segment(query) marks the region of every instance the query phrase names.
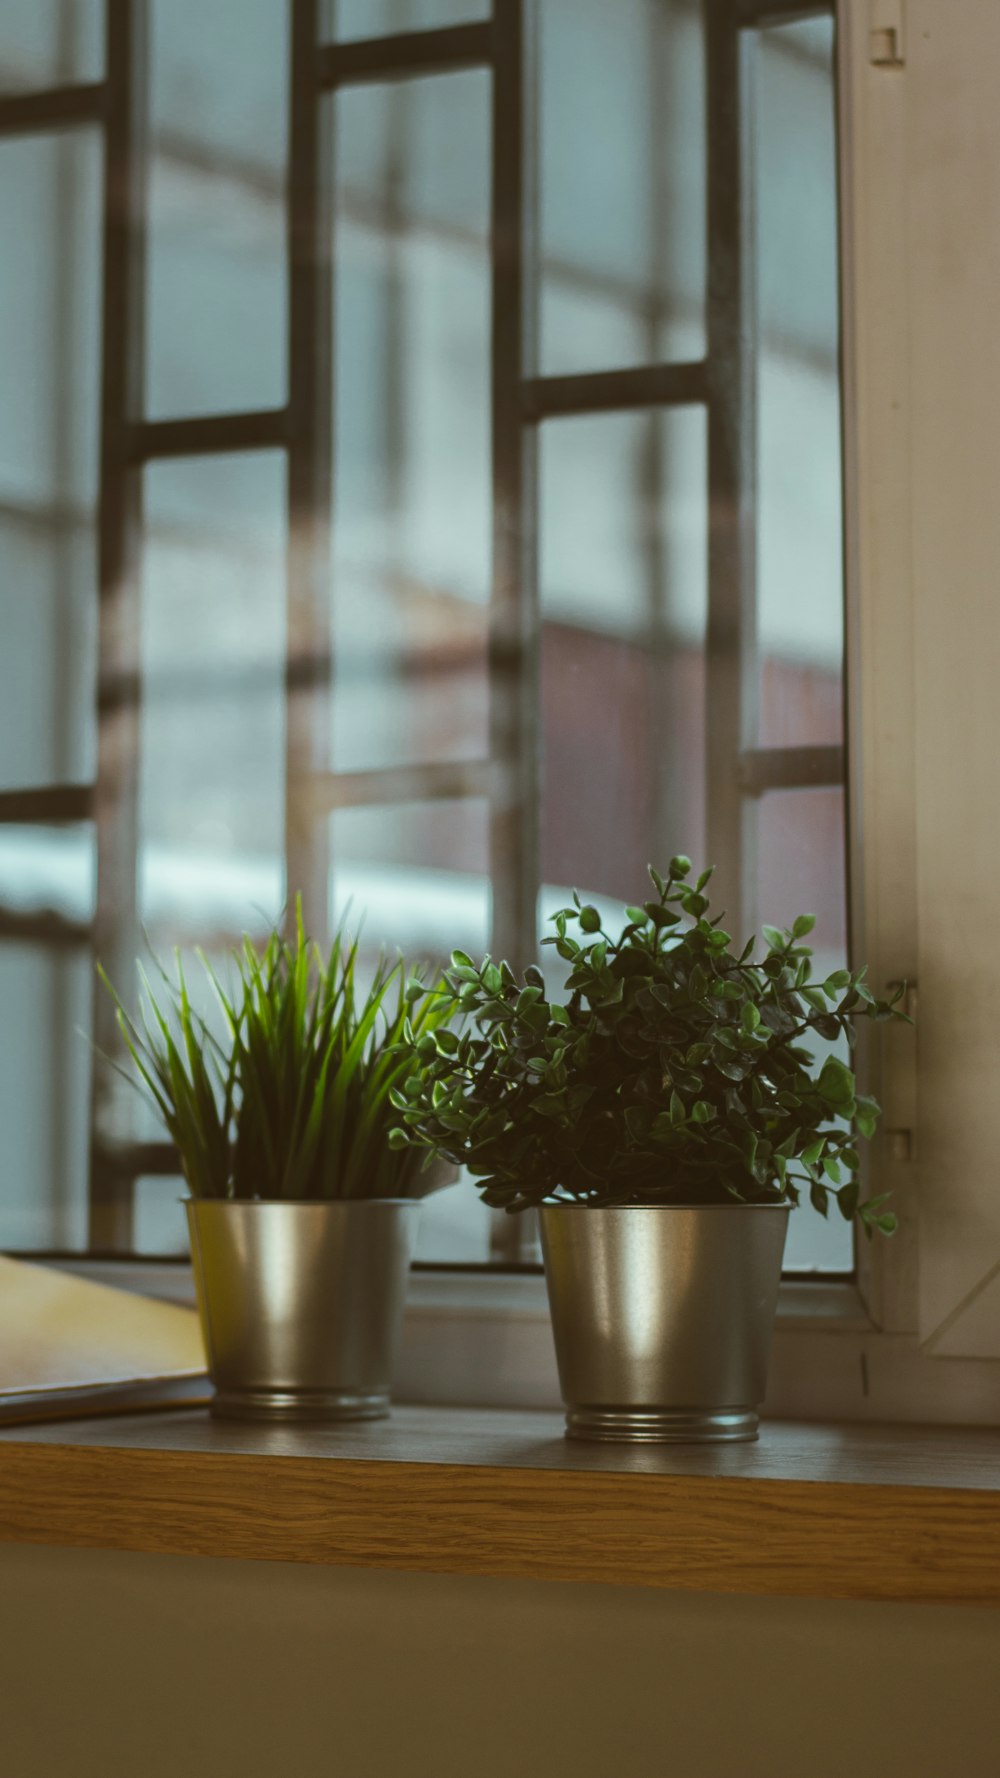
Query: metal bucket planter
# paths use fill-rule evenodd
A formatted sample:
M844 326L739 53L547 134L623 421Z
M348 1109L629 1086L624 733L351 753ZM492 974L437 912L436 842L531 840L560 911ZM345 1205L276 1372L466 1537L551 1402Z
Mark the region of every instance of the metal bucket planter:
M629 1442L736 1442L758 1437L758 1406L765 1395L769 1354L789 1211L788 1206L733 1205L714 1206L621 1206L550 1205L540 1208L542 1247L568 1437Z
M287 1421L337 1421L381 1418L389 1413L390 1381L401 1327L407 1279L420 1209L420 1201L399 1199L304 1202L192 1200L186 1201L195 1283L209 1372L215 1389L212 1412L222 1417Z

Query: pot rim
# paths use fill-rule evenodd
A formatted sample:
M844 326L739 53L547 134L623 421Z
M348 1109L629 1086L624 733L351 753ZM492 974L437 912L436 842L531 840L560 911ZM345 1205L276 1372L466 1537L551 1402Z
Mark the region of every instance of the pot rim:
M420 1198L385 1197L357 1198L272 1199L224 1198L199 1196L189 1193L176 1200L186 1206L213 1206L222 1209L234 1209L245 1210L282 1208L294 1209L327 1210L336 1208L407 1207L419 1208L424 1200Z
M684 1203L680 1202L647 1204L612 1204L606 1205L564 1200L544 1201L536 1207L541 1212L581 1212L611 1214L633 1214L637 1212L673 1212L677 1211L707 1213L719 1213L774 1211L789 1212L793 1206L789 1200L771 1203L737 1202L726 1204Z

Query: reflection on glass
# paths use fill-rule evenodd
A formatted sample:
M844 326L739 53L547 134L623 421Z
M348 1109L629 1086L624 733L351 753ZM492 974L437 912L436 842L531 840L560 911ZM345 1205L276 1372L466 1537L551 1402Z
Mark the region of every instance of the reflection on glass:
M383 946L391 953L399 947L409 958L443 962L455 946L482 954L488 946L491 902L488 874L488 807L481 798L337 810L330 820L331 925L347 920L361 929L364 951L372 957Z
M402 763L481 757L487 750L486 618L489 569L489 84L486 74L470 73L346 92L335 100L336 263L332 750L338 771Z
M103 0L4 0L0 10L0 92L11 93L99 80L103 74Z
M836 149L832 18L768 28L752 36L753 124L750 179L753 183L757 319L758 485L758 645L760 658L759 745L839 744L842 740L843 594Z
M95 519L98 437L101 145L94 131L16 139L0 144L0 235L9 245L0 260L0 549L0 788L88 780L93 770L96 613Z
M540 452L540 506L543 733L542 861L543 923L553 896L561 906L568 887L624 901L641 894L647 866L684 849L699 858L704 847L704 651L706 608L706 432L702 410L678 410L553 422L542 429Z
M0 1174L0 1247L13 1249L76 1248L85 1246L89 1099L91 1048L83 1033L90 1029L93 967L89 952L50 952L34 945L7 943L0 945L0 1082L0 1128L3 1132L4 1159Z
M357 40L474 22L489 17L490 0L336 0L334 11L334 37L339 40Z
M755 925L758 931L763 921L787 928L798 913L815 913L816 926L808 941L814 951L813 972L816 980L847 964L845 821L844 792L839 788L769 792L756 804L756 858ZM853 1233L834 1205L826 1222L806 1202L792 1215L784 1266L789 1270L850 1271L853 1263ZM819 1063L834 1050L848 1060L846 1052L815 1037L808 1042Z
M147 412L154 418L280 406L286 398L286 286L284 187L286 162L288 17L284 0L152 0L150 120L152 151L148 232Z
M700 357L704 350L705 216L705 127L704 60L700 9L674 0L540 0L540 138L541 370L552 374Z
M145 477L146 544L143 563L141 659L143 680L140 776L140 912L155 933L188 939L216 932L262 931L278 917L284 900L283 832L284 826L285 466L279 454L248 455L152 465Z

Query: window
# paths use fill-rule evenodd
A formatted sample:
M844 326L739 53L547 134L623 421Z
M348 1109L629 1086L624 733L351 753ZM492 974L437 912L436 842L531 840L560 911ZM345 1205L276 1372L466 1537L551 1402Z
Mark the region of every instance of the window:
M338 0L132 0L7 0L0 23L0 216L19 249L0 264L0 686L0 1117L9 1143L0 1207L3 1246L165 1254L183 1250L175 1159L78 1033L115 1048L109 1003L92 989L92 951L125 983L145 927L156 949L199 941L216 953L244 928L261 932L298 888L318 935L347 910L365 914L365 939L439 956L455 943L528 961L549 914L575 886L601 904L634 898L646 865L681 850L714 862L734 930L815 910L824 967L847 954L837 206L832 9L739 0L495 0ZM428 1262L532 1261L531 1226L488 1216L469 1191L443 1193L428 1206L422 1254ZM801 1209L792 1221L790 1267L843 1275L853 1268L850 1232Z

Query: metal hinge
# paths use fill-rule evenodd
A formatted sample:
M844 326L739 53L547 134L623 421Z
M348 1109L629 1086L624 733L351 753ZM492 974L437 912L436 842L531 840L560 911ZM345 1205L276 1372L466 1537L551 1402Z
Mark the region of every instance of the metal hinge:
M905 0L870 0L869 47L869 60L872 66L886 69L901 68L905 63Z

